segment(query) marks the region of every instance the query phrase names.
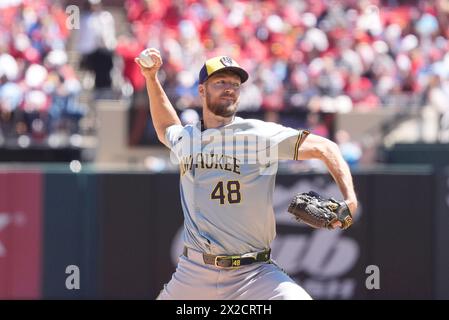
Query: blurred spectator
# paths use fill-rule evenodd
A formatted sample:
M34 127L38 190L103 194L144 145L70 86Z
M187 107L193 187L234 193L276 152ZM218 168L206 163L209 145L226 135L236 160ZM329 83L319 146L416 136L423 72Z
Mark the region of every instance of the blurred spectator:
M111 98L111 85L112 87L111 71L113 67L113 53L116 47L115 24L114 18L110 12L103 10L101 0L85 0L85 10L82 14L79 33L79 38L77 41L77 50L82 55L80 65L81 69L92 71L95 76L95 99Z
M350 136L348 132L344 130L337 130L335 137L336 142L339 147L343 157L349 166L354 166L358 164L361 158L362 154L362 150L360 146L356 143L352 141Z
M305 126L311 133L319 135L325 137L329 138L329 130L327 127L320 118L320 114L316 112L310 112L307 114L307 118Z
M131 105L129 119L129 125L130 131L128 144L133 145L137 145L142 143L141 139L144 137L147 130L148 124L149 102L146 90L145 79L140 73L140 69L134 60L145 47L145 46L139 43L139 41L130 35L124 35L118 38L116 53L123 61L123 76L126 82L127 82L131 85L133 94L132 95ZM154 137L154 132L150 135Z
M429 85L428 96L428 100L431 110L437 114L438 124L437 123L438 131L437 135L440 140L444 130L445 131L449 128L447 119L449 114L449 86L446 80L445 86L443 86L439 77L434 75L430 80Z

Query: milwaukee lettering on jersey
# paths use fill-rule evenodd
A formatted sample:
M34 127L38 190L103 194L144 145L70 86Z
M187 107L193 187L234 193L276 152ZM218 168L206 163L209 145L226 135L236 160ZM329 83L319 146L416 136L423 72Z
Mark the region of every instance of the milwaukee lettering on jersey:
M188 170L190 171L194 168L221 170L229 171L240 175L240 160L234 157L224 155L201 153L196 154L196 161L193 161L195 157L191 155L187 156L181 158L180 165L180 171L182 177Z

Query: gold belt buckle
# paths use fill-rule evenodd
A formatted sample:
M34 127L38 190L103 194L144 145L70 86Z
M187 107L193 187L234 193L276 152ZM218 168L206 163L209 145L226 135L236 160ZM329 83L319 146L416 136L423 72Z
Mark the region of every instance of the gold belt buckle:
M216 267L223 268L236 268L240 267L240 264L241 256L216 256L215 259L214 264ZM226 260L230 259L231 261L231 266L229 267L223 267L218 265L218 259L222 259L222 260L226 259Z

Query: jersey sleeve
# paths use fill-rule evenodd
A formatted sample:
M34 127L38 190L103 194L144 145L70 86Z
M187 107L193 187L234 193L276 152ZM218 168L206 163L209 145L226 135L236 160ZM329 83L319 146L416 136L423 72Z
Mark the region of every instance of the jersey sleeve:
M269 137L270 143L270 148L276 150L278 160L298 160L299 155L298 152L299 145L304 141L306 137L309 133L307 130L300 130L287 127L277 124L270 130L274 133Z

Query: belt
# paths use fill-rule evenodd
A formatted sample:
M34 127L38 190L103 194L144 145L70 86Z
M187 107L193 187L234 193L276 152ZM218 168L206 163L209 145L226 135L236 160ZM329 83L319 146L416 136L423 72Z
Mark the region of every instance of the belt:
M248 253L241 255L213 255L199 252L184 246L183 255L189 258L194 258L199 256L197 255L202 255L202 261L206 264L213 265L217 267L226 268L237 268L241 266L248 265L257 262L266 262L270 260L271 248L260 252L256 252Z

